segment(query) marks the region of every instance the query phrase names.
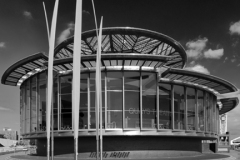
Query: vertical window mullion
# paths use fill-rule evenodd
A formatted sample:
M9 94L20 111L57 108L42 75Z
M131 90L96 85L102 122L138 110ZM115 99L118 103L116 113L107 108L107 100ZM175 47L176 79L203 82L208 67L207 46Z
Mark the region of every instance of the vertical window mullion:
M106 72L105 72L104 76L105 74L104 80L105 86L104 91L105 89L104 95L105 93L105 129L107 129L107 74Z
M188 88L184 87L184 113L185 119L184 117L185 121L184 125L185 123L184 128L186 130L188 130L188 107L187 100L188 102L187 95L187 89Z
M156 97L157 95L156 99L157 103L156 101L157 108L156 106L157 110L157 130L159 130L159 123L160 125L159 118L159 106L160 108L159 103L159 87L160 86L156 85L156 90L157 92ZM158 83L158 82L157 81L157 83Z
M140 72L140 100L139 98L140 102L140 131L143 127L142 125L143 123L143 118L142 113L143 115L142 110L142 72Z
M28 88L29 86L28 90L29 88L28 101L28 110L29 108L28 115L28 123L29 121L28 128L28 134L31 130L31 124L30 126L31 122L30 124L31 116L31 91L30 93L31 89L30 86L31 88L30 78L28 81Z
M171 121L172 125L172 129L174 130L175 129L174 122L174 117L175 119L174 114L174 85L171 85L171 116L172 114L171 119L172 123Z
M198 104L198 92L196 88L195 90L195 130L198 131L199 131L199 120L198 107L199 107Z
M87 90L88 94L87 92L88 96L88 127L86 128L90 129L90 124L91 120L90 122L91 115L90 111L91 113L90 99L90 73L88 73L87 82Z
M204 113L203 113L204 127L204 132L206 132L206 115L205 117L206 111L206 95L204 91L203 92L203 107Z
M125 76L123 72L122 74L122 86L123 90L122 88L122 94L123 98L121 99L123 100L122 107L123 113L122 111L122 115L123 119L122 117L123 128L124 130L126 128L125 123Z
M58 112L57 111L58 116L57 120L58 120L57 128L59 128L56 130L60 130L60 123L61 119L60 116L61 118L60 105L60 97L61 89L60 82L60 78L58 74L57 79L58 86L57 89L58 87L57 96L57 100L58 100L57 104Z
M32 76L29 80L29 132L33 131L32 130L32 106L31 108L32 104L32 83L33 79Z

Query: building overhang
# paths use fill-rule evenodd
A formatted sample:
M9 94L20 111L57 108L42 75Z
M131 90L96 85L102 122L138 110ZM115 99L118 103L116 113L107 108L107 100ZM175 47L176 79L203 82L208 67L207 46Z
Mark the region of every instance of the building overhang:
M17 86L17 84L20 82L18 81L23 81L34 74L41 71L45 68L44 63L48 61L48 57L45 54L41 53L36 53L21 60L17 62L8 68L4 73L1 80L1 83L6 85Z
M204 86L209 89L217 92L215 93L217 94L222 94L234 92L238 90L234 85L227 81L217 77L210 75L198 72L188 70L172 68L166 68L165 71L162 72L161 77L170 81L176 81L186 83L190 83L195 85Z
M236 97L232 98L226 98L220 99L221 103L222 103L222 107L220 111L219 112L220 115L228 112L235 108L239 103L239 99Z

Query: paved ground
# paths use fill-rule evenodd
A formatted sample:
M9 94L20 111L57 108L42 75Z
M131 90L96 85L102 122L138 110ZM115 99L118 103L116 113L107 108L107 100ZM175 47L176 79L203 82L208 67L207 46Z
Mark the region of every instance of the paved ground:
M212 154L204 154L200 156L190 157L172 158L158 158L158 160L240 160L240 152L238 151L231 150L231 152L230 153ZM46 157L33 156L29 156L28 153L23 152L19 152L17 153L12 153L4 155L0 155L0 160L46 160ZM60 156L62 157L54 157L54 160L67 160L65 159L73 160L73 157L66 157ZM120 158L116 158L114 159L118 159ZM112 159L107 159L110 160ZM144 159L139 159L142 160Z
M230 155L230 156L235 158L235 160L240 160L240 150L238 151L230 150L230 153L223 153L226 155Z

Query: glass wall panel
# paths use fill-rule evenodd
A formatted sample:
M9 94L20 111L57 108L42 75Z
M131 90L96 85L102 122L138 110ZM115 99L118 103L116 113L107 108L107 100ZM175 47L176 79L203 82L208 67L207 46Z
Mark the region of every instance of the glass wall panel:
M39 90L38 97L39 95L38 99L39 97L38 103L39 101L38 108L39 106L38 111L38 125L39 125L37 129L39 130L37 131L45 131L46 129L46 72L44 72L39 75Z
M199 90L198 91L198 104L197 102L198 106L198 127L199 131L204 131L204 98L203 91Z
M124 72L124 90L125 98L124 102L125 108L125 118L124 120L125 126L123 127L128 128L140 128L140 91L140 73L138 72Z
M213 132L213 118L214 120L213 111L213 95L212 94L208 94L210 95L210 102L209 100L210 104L210 117L209 121L210 119L209 124L209 131L212 132Z
M95 99L96 101L95 97L96 93L95 92L96 88L95 87L96 83L95 78L95 71L94 73L90 73L90 127L91 129L96 128L96 123L95 116L96 118L95 107ZM101 73L101 80L102 92L101 97L102 95L102 127L105 128L105 73L103 73L105 72Z
M185 129L184 119L185 117L185 111L184 107L185 109L184 102L184 88L183 86L175 85L174 86L174 129L178 129L182 130Z
M26 97L25 101L26 107L26 114L25 121L26 127L25 125L26 129L26 133L29 133L30 131L30 80L27 80L26 83Z
M101 78L102 92L101 97L102 95L102 127L105 128L105 113L106 109L105 104L105 85L106 73L104 72L101 73Z
M172 125L172 117L171 100L171 88L172 88L170 84L166 84L162 83L160 84L159 85L159 129L170 129L172 128L171 123Z
M60 96L61 100L61 126L60 124L61 128L59 129L64 130L71 130L72 128L72 95L70 94L63 94Z
M36 132L37 130L37 77L35 76L34 75L31 79L31 91L30 89L31 93L30 92L31 97L30 99L31 101L31 132Z
M72 75L67 75L69 76L64 76L60 77L61 84L61 88L60 86L61 89L61 92L59 93L64 94L71 94L72 92Z
M90 129L95 129L96 127L96 120L95 105L95 93L96 95L95 90L96 84L95 77L95 73L90 73Z
M152 73L142 72L142 128L155 128L157 127L156 112L156 94L157 96L156 87L157 83L156 78L156 73Z
M123 128L123 116L122 118L123 112L123 92L122 94L123 85L122 72L108 72L107 75L107 124L107 128Z
M86 73L85 74L81 74L81 78L80 91L80 103L79 120L79 129L87 129L88 127L88 75L90 74Z
M212 124L213 128L212 126L213 130L212 130L215 134L216 132L216 98L217 97L213 96L213 100L212 111L213 112L212 115L213 116L212 120Z
M195 130L195 103L196 105L195 98L195 89L191 88L188 88L187 86L187 130Z
M210 107L209 100L210 102L209 94L207 93L205 94L205 98L206 104L205 102L206 114L206 131L209 132L210 128Z
M59 95L60 103L60 126L59 130L71 130L72 128L72 75L67 75L59 77L60 83L60 91Z
M25 133L25 88L26 90L25 85L25 83L23 83L21 87L20 96L21 94L20 99L20 133L23 134Z
M53 112L54 114L53 113L54 118L53 116L54 120L53 118L54 126L54 130L58 130L58 78L56 77L53 82L54 82L53 85Z
M219 134L220 129L219 126L220 128L219 119L219 108L220 107L216 106L216 126L217 130L216 128L216 133Z

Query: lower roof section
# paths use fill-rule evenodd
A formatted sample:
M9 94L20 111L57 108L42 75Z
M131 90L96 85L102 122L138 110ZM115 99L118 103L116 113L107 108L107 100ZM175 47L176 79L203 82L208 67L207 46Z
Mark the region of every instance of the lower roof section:
M6 85L17 86L18 83L20 79L26 79L32 75L32 74L42 70L40 69L44 67L44 63L48 61L48 57L45 54L41 53L37 53L20 60L8 68L4 73L1 80L1 83Z
M220 99L221 103L222 103L222 107L220 111L219 112L220 115L228 112L235 108L239 103L239 99L236 97L234 98L228 98Z
M176 81L195 84L195 85L199 85L204 86L208 88L216 91L220 94L223 94L237 91L239 89L229 82L218 77L212 76L214 75L209 75L198 72L188 70L172 68L168 68L162 73L161 77L165 79L167 79L171 81Z

